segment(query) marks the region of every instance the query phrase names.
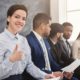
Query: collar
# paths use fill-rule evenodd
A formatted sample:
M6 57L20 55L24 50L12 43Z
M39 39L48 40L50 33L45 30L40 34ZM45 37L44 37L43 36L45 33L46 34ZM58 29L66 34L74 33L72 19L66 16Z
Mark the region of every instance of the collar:
M57 43L50 38L51 41L55 46L56 44Z
M37 33L38 32L32 31L38 40L41 41L42 37Z
M18 35L20 34L13 35L15 34L13 34L9 31L7 30L9 29L5 29L4 31L10 38L14 39L14 38L18 39Z
M66 40L63 36L61 39L62 40L65 42L66 42Z

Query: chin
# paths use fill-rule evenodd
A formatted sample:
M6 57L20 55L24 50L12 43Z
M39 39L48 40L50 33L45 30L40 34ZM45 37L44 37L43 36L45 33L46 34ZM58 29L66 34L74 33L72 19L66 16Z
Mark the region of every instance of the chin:
M21 27L16 29L18 30L19 31L20 31L24 28Z

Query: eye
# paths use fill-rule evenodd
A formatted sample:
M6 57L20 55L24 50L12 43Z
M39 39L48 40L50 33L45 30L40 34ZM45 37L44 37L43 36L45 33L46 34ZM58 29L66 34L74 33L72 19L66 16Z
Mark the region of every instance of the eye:
M23 17L22 20L26 21L26 17Z
M20 17L21 16L17 15L14 17L19 19Z
M26 21L26 17L18 15L15 15L16 20L17 19L21 19L20 18L24 21Z

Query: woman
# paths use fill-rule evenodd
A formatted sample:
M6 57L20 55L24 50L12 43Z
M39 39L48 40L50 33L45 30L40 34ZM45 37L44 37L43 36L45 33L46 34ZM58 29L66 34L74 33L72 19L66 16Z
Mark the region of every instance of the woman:
M73 58L78 59L80 59L80 32L77 38L74 42L72 46L72 48ZM75 71L76 78L77 76L80 80L80 65Z
M37 79L42 79L52 77L54 76L51 74L47 74L43 72L35 66L34 65L31 60L30 48L26 39L22 36L18 34L23 28L25 26L27 15L28 15L26 7L23 5L13 5L8 9L7 16L7 26L4 31L4 33L3 31L0 35L0 80L22 80L22 76L21 75L25 68L26 68L27 72L31 74L31 75Z
M77 58L80 59L80 32L77 38L74 42L72 47L73 51L73 56L76 60Z

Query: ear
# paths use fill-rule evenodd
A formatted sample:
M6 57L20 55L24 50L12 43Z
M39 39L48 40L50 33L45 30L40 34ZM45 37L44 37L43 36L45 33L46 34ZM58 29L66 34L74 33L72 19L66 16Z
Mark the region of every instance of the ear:
M44 23L40 23L42 24L40 25L43 30L45 28L45 24Z
M7 19L8 23L10 20L10 16L8 16Z
M61 36L60 35L60 33L57 33L57 37Z
M42 22L39 26L40 30L43 30L43 26L44 27Z

